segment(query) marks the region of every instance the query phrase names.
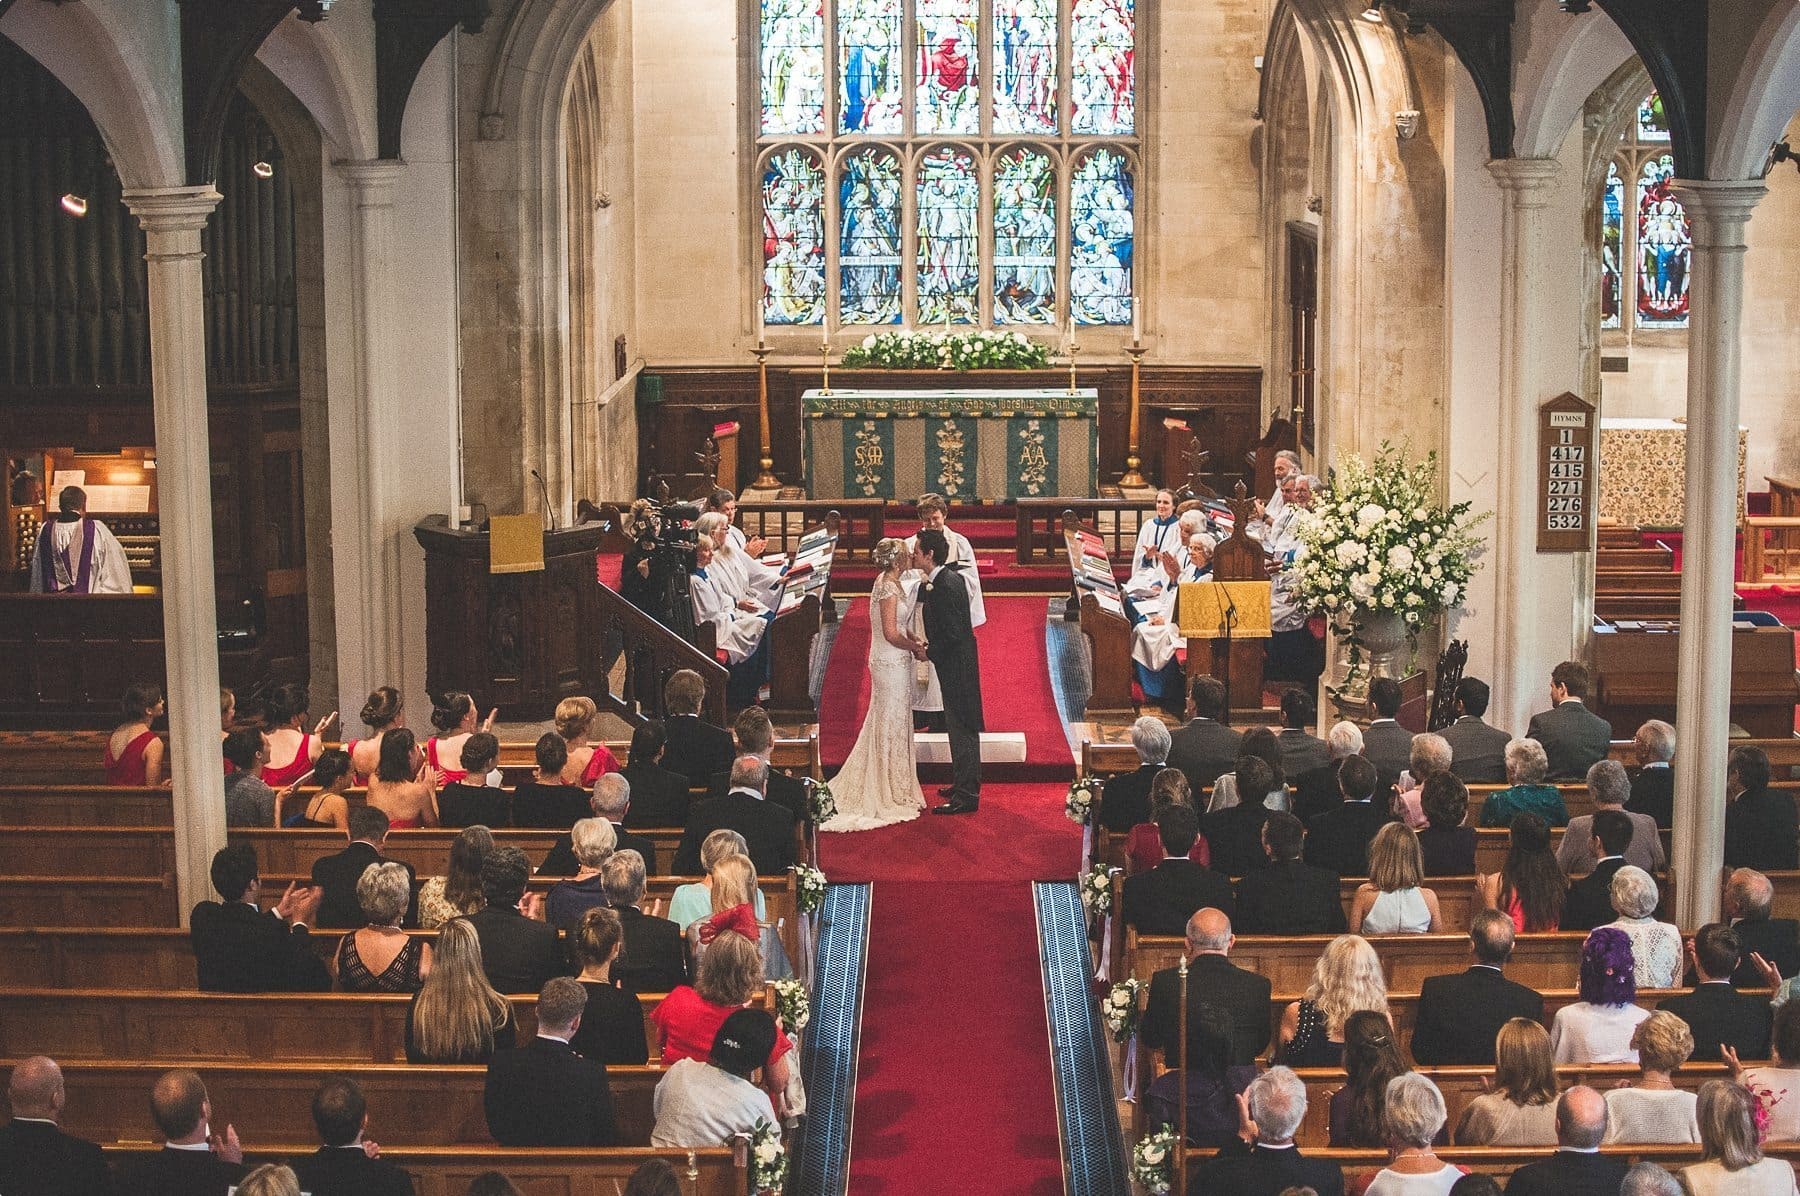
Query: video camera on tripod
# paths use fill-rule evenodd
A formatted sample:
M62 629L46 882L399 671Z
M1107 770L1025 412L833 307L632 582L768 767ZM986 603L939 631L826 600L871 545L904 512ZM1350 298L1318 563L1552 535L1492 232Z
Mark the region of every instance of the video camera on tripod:
M625 529L635 545L625 558L626 575L629 579L640 564L647 563L647 574L639 573L643 580L632 585L628 597L659 622L691 642L695 635L688 581L697 534L694 524L702 512L697 504L689 502L660 503L643 498L632 505L630 528Z

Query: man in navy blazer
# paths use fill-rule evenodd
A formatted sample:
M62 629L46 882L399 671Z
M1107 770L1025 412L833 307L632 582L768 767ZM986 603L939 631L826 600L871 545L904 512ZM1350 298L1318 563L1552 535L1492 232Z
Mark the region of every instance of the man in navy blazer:
M683 669L671 674L664 688L664 719L665 747L661 762L664 768L688 778L691 784L703 783L704 779L730 767L733 754L733 741L730 731L703 720L701 714L706 694L704 679L691 670Z
M1494 1065L1497 1030L1515 1017L1543 1023L1543 998L1535 990L1506 978L1503 972L1514 946L1514 926L1509 916L1497 910L1484 910L1474 916L1469 933L1474 961L1464 973L1426 977L1422 983L1412 1042L1412 1054L1419 1065Z
M537 1005L538 1027L536 1039L522 1048L497 1051L488 1067L484 1093L484 1105L490 1133L500 1145L511 1147L606 1147L614 1144L617 1136L606 1066L575 1053L569 1042L578 1028L588 995L579 982L560 976L544 986Z
M368 1123L366 1102L356 1082L347 1075L328 1076L319 1087L312 1102L312 1116L323 1145L313 1156L296 1161L294 1166L302 1191L311 1196L414 1196L414 1184L410 1173L392 1163L379 1160L379 1147L365 1139Z
M1304 1158L1294 1141L1308 1108L1305 1083L1288 1067L1275 1066L1259 1074L1244 1093L1257 1141L1247 1148L1238 1140L1221 1151L1218 1156L1196 1168L1189 1179L1188 1196L1212 1196L1216 1193L1228 1193L1232 1196L1276 1196L1288 1189L1310 1189L1320 1196L1338 1196L1342 1191L1342 1170L1336 1162Z
M233 1126L227 1125L222 1136L211 1132L212 1107L200 1075L186 1068L162 1073L151 1093L151 1115L165 1138L164 1149L124 1167L116 1190L136 1196L224 1196L246 1174L242 1149Z
M1226 692L1223 683L1209 674L1193 677L1190 687L1188 707L1191 721L1172 732L1167 764L1178 768L1186 775L1196 800L1219 776L1235 767L1243 735L1225 725L1223 720L1228 717Z
M1558 1151L1547 1160L1522 1166L1513 1173L1506 1186L1507 1196L1618 1196L1628 1168L1624 1158L1597 1153L1607 1131L1607 1107L1601 1093L1586 1085L1576 1085L1564 1092L1558 1102L1555 1117Z
M1197 836L1197 819L1191 807L1172 805L1165 808L1157 826L1166 857L1153 869L1127 877L1123 889L1123 912L1126 922L1141 934L1178 935L1185 933L1188 919L1199 910L1211 906L1231 917L1234 907L1232 888L1227 878L1210 868L1190 860L1188 855Z
M1537 741L1545 751L1551 780L1578 780L1585 777L1587 769L1607 756L1612 733L1611 724L1585 707L1590 679L1588 668L1578 661L1564 661L1554 668L1551 679L1553 709L1536 714L1531 718L1525 737Z
M1455 694L1458 716L1452 724L1439 732L1452 748L1451 771L1466 783L1503 783L1507 781L1504 753L1511 736L1504 730L1486 723L1483 718L1490 700L1490 687L1478 678L1465 676L1457 685Z
M789 808L764 800L768 764L757 755L739 756L732 765L731 790L726 796L707 799L693 805L673 865L675 875L698 875L700 871L700 848L707 836L717 829L732 829L744 837L758 875L779 875L795 864L795 818Z
M0 1193L31 1193L35 1196L103 1196L111 1190L111 1176L100 1146L64 1133L59 1125L66 1098L63 1076L55 1061L38 1055L21 1061L14 1067L7 1087L12 1120L0 1127Z

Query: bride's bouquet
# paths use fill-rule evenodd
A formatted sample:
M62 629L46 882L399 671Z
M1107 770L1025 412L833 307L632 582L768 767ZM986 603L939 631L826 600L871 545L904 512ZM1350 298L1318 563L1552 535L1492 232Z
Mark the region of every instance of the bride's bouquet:
M1100 798L1104 782L1099 777L1085 776L1078 779L1071 784L1065 799L1065 813L1070 820L1078 825L1086 826L1091 822L1093 804Z

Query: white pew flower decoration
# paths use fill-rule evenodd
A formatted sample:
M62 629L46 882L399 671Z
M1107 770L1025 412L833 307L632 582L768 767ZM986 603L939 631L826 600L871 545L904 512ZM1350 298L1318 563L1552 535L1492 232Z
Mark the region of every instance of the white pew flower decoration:
M749 1188L754 1193L780 1193L784 1187L787 1179L789 1163L788 1156L782 1142L779 1129L768 1121L758 1121L750 1136L749 1145Z
M796 864L794 868L796 887L796 903L799 912L803 914L815 913L823 905L828 885L827 877L820 869L804 864Z
M1164 1196L1172 1190L1175 1152L1178 1148L1176 1131L1171 1127L1165 1127L1140 1139L1133 1149L1132 1164L1132 1178L1153 1196Z
M804 1030L810 1021L810 998L804 983L796 979L786 979L773 982L776 1009L786 1030L794 1035Z
M1100 797L1104 783L1099 777L1085 776L1074 781L1068 790L1065 801L1065 815L1075 824L1085 826L1091 822L1093 805Z
M812 819L815 824L821 826L829 822L838 812L830 785L823 780L812 780L809 784L809 796Z
M1144 986L1137 978L1130 978L1112 985L1102 1006L1102 1016L1115 1042L1125 1043L1136 1033L1141 1020L1139 998Z
M1079 894L1083 905L1090 917L1105 917L1111 913L1113 903L1111 874L1113 869L1105 863L1096 863L1081 876Z

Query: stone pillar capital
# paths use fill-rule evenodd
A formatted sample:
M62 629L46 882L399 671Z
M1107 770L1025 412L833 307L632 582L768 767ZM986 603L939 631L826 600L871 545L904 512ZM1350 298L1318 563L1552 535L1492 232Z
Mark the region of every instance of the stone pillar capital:
M1489 160L1487 167L1501 189L1518 206L1542 207L1548 204L1548 192L1557 182L1562 172L1561 163L1555 159L1543 158L1508 158Z
M397 183L406 171L406 162L396 159L374 159L370 160L348 160L333 162L333 169L356 191L356 200L359 204L372 205L392 204Z
M150 238L149 256L158 255L157 234L172 233L199 233L223 197L210 185L185 187L137 189L123 191L122 199Z
M1744 228L1757 204L1767 193L1767 187L1759 180L1716 181L1678 179L1671 180L1671 189L1690 218L1695 248L1741 248L1745 246Z

